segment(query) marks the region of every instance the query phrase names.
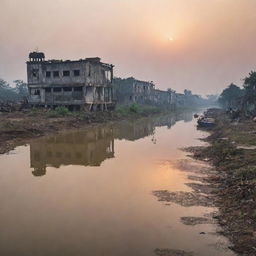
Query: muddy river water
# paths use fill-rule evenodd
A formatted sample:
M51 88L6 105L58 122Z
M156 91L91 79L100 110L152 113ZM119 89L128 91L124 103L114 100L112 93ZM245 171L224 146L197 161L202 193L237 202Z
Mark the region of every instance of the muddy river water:
M193 112L135 120L97 125L86 129L66 132L33 140L26 145L20 146L8 154L0 155L0 228L0 256L27 256L78 256L82 255L95 256L151 256L158 255L163 256L190 255L207 256L234 255L228 248L229 242L217 233L220 229L217 224L213 223L210 216L217 208L194 205L185 206L176 202L161 201L154 192L159 191L177 192L175 191L191 192L192 188L185 184L193 182L188 177L198 175L189 171L188 165L192 162L180 148L204 144L197 139L206 135L196 129L196 122L192 118ZM188 223L182 221L182 217L201 217L210 219L204 223Z

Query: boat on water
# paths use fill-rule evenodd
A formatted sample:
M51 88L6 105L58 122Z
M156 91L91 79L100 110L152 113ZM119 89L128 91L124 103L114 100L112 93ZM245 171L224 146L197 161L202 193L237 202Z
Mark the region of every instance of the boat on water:
M198 126L203 127L211 127L215 125L215 119L213 118L208 118L202 117L204 118L199 118L197 122L198 124Z

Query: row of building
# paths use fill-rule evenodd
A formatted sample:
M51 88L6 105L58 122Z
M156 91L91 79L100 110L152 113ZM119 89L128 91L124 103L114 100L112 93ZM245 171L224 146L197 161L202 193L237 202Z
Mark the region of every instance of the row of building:
M113 77L113 71L114 65L103 63L100 58L89 58L72 61L70 60L45 60L45 55L41 52L30 52L27 64L27 75L29 94L28 100L30 105L35 106L53 107L60 106L65 106L71 109L80 109L85 108L89 110L104 110L113 109L116 104L128 104L133 103L153 105L161 105L174 107L186 104L186 94L178 94L174 91L170 89L163 91L155 88L154 83L137 80L133 78L122 79Z

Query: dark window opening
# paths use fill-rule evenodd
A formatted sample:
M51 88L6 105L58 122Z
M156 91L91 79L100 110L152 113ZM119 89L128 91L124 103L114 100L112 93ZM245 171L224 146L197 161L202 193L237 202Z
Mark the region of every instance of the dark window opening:
M49 78L51 77L51 72L50 71L46 71L46 77Z
M70 71L63 71L63 76L65 77L70 76Z
M70 87L64 87L63 90L64 88L64 92L68 92L72 91L72 88Z
M132 96L130 96L130 102L132 100Z
M32 76L34 77L38 77L38 74L39 70L37 69L32 69Z
M74 87L74 91L82 91L82 87Z
M59 71L54 71L53 73L53 77L59 77Z
M90 78L91 74L91 66L89 64L89 70L88 75Z
M80 76L80 70L74 70L74 76Z
M45 92L51 92L51 88L47 88L46 87Z
M56 92L61 92L61 88L54 88L53 91Z
M41 90L37 89L34 91L34 95L40 95L40 91Z

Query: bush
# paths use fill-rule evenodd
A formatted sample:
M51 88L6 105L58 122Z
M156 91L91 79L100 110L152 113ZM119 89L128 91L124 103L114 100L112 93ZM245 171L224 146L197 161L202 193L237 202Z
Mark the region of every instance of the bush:
M138 104L132 103L134 104L131 104L129 108L130 112L137 113L142 112L141 109L141 108Z
M49 110L47 113L47 117L52 118L57 118L57 117L70 115L70 110L69 112L68 108L62 106L58 106L60 107L57 107L53 110Z
M55 111L57 115L64 116L68 115L70 113L68 109L68 108L61 106L59 106L55 108Z

